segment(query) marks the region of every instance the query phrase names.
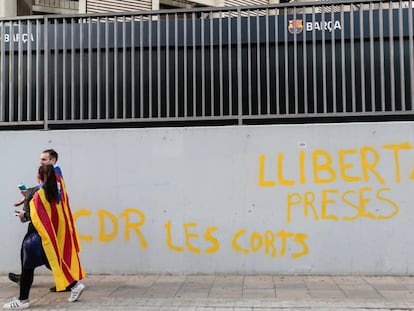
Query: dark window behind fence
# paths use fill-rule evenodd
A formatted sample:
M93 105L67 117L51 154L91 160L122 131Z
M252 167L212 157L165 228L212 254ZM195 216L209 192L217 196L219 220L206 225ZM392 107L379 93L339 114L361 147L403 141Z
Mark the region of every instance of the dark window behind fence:
M250 7L222 8L148 12L140 14L53 16L0 20L0 129L17 128L56 128L123 126L150 126L206 124L240 124L294 122L367 119L414 119L413 109L414 89L413 1L326 1L309 3Z

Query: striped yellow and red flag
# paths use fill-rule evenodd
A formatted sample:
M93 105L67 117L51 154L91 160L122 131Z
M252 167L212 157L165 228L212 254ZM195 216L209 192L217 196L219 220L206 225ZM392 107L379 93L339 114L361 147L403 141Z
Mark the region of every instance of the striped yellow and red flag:
M59 185L61 196L60 202L48 202L45 195L45 191L42 187L37 191L30 203L30 209L31 221L41 237L44 250L52 271L56 286L57 291L64 290L67 286L75 281L83 279L85 274L80 262L78 254L80 250L80 245L77 234L76 228L70 208L69 201L64 181L59 171L56 171L56 175Z

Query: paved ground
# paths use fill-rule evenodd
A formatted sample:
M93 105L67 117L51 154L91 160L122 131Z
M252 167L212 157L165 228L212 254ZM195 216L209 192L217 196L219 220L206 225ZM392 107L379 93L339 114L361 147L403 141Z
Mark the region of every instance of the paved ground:
M414 277L382 276L284 276L262 275L89 275L84 281L87 288L79 300L74 303L66 302L69 293L49 293L49 287L53 286L52 276L47 275L35 275L35 281L31 293L32 310L136 310L151 311L155 310L170 311L231 311L310 310L414 310ZM7 276L0 276L0 300L1 306L11 298L18 295L18 286L8 281Z

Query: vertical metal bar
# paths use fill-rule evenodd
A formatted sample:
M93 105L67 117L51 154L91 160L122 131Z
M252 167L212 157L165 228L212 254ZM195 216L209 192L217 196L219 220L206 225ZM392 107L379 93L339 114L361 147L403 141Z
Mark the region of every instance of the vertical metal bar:
M45 17L44 22L44 73L43 77L44 85L44 102L43 100L44 106L44 129L46 130L48 129L49 117L49 110L50 106L49 97L49 63L48 65L50 52L49 49L49 34L48 36L49 28L49 21L48 17Z
M259 11L258 9L256 12L256 54L257 52L256 63L257 83L257 96L258 114L260 115L262 114L261 103L262 99L261 92L261 56L260 54L261 50L260 45L261 43L260 36Z
M88 21L88 54L88 84L87 82L88 88L88 101L87 105L88 109L88 120L90 120L93 118L92 111L92 103L93 99L92 95L93 87L92 89L93 84L92 77L92 55L93 51L92 46L92 20L89 16ZM99 65L96 66L99 67Z
M393 12L392 3L390 3L388 11L389 17L388 30L389 28L389 49L390 55L389 59L390 77L391 100L391 112L395 112L396 105L395 98L395 76L394 55L394 37L393 16Z
M78 35L79 41L79 90L79 103L80 107L79 108L80 111L79 116L80 120L84 120L85 116L84 115L84 74L83 76L84 70L84 48L83 44L84 38L84 23L82 18L78 18L79 30L79 37Z
M247 72L247 76L246 78L248 82L252 81L252 66L251 61L252 57L251 52L252 47L251 42L251 16L250 11L246 11L248 12L247 21L247 64L248 68ZM248 95L248 108L247 112L248 116L252 116L252 90L251 85L252 84L248 83L247 89Z
M354 18L354 6L351 6L350 15L350 43L351 53L350 57L351 57L350 61L351 67L351 82L352 106L352 112L356 112L356 96L355 83L356 79L355 72L355 39Z
M110 53L109 44L109 21L108 16L106 16L105 21L105 119L108 120L109 118L109 92L110 88L109 81L109 51Z
M403 23L403 9L402 11L403 6L401 2L398 10L399 40L399 61L400 77L399 79L400 83L401 105L401 111L406 111L405 85L405 79L404 54L404 47L403 30L404 32Z
M227 50L228 66L229 77L228 80L228 94L229 94L228 98L229 112L232 117L234 113L233 108L233 80L232 59L232 34L231 27L232 29L232 24L231 22L232 18L228 17L227 20L228 29L227 33L228 39L228 46L227 44L228 52Z
M266 9L265 32L266 32L265 51L266 57L265 61L266 73L266 114L270 116L270 48L269 43L270 39L269 24L269 13L270 15L269 9Z
M326 38L325 31L322 31L322 90L323 110L323 114L325 114L328 112L327 101L327 86L326 88L327 83L326 70L327 72L326 57ZM325 6L322 6L322 14L321 12L322 20L322 24L325 25L326 21L326 15L325 11L326 11Z
M317 84L317 69L316 48L316 36L315 27L312 27L312 51L313 51L312 55L312 59L313 79L313 99L314 113L317 114L318 112L318 108L317 110L318 104L318 96L317 91L318 93ZM312 6L312 23L314 26L315 22L315 6Z
M101 29L100 31L101 25L101 19L99 16L96 20L97 35L96 36L96 42L97 50L96 48L97 57L96 82L97 87L96 92L96 98L97 120L101 119Z
M130 54L131 68L131 82L130 86L131 94L131 118L135 118L136 116L135 105L136 107L135 99L136 95L135 90L135 82L136 84L135 77L135 47L135 21L136 17L134 14L131 18L131 47L130 51L131 55Z
M18 80L17 91L17 105L18 121L22 121L23 117L23 105L22 101L23 97L23 78L22 80L23 74L23 61L22 30L22 22L23 21L19 20L18 25L18 32L19 36L18 37L18 67L17 71L18 75L17 80Z
M59 64L58 59L59 53L58 46L57 41L58 43L58 23L56 19L54 19L54 72L53 77L50 81L54 81L54 120L58 120L58 110L60 106L59 103L59 98L60 84L59 86L60 79L58 71Z
M197 50L196 43L196 21L195 23L196 17L194 11L192 14L192 31L193 29L192 35L192 39L193 47L192 45L193 57L193 64L192 69L193 75L192 79L193 83L193 115L196 116L197 114L197 104L196 106L197 98L197 88L196 77L197 79L196 72L196 48Z
M383 6L383 2L380 2L379 15L379 30L380 52L380 73L381 95L381 112L385 112L385 72L384 65L385 67L384 60L384 26L383 15L384 11Z
M149 108L149 117L152 118L152 110L153 105L152 94L152 16L150 16L148 20L149 25L148 30L148 42L149 40L148 52L149 56L148 57L148 64L149 68L148 79L148 90L149 94L148 98Z
M62 32L62 73L63 77L62 82L62 120L66 120L67 118L66 114L67 108L67 95L68 97L67 90L68 84L66 79L67 75L66 70L67 72L67 60L66 62L67 56L67 46L66 48L67 32L66 30L67 26L67 22L65 18L64 18L62 22L63 31Z
M219 68L220 68L218 72L219 76L218 87L218 93L219 111L219 115L222 117L224 113L223 112L223 70L224 72L223 63L223 27L222 23L223 23L222 11L220 11L219 14L218 19L219 45L218 49L219 57L218 55Z
M176 12L174 15L174 51L175 49L174 56L174 65L175 71L174 69L175 77L174 81L175 95L174 105L175 109L175 117L178 117L179 113L179 99L178 95L179 91L179 78L178 71L179 73L178 58L179 49L178 44L178 16Z
M122 47L123 45L122 54L122 78L123 76L122 83L122 117L124 122L127 117L126 113L127 109L127 81L131 79L127 79L126 52L127 54L126 47L126 17L124 14L123 18L122 27ZM132 48L131 46L131 50L132 52Z
M299 80L298 75L298 60L297 62L298 54L298 48L297 37L295 34L294 39L293 46L294 52L293 50L293 55L294 73L293 71L294 79L294 95L295 93L294 100L294 109L293 113L296 115L299 111L298 106L298 84ZM296 22L297 18L297 8L295 5L293 14L293 18Z
M27 68L26 83L26 105L27 109L26 118L27 121L32 121L31 119L32 107L32 101L31 97L32 91L32 21L28 21L27 24L27 32L28 36L27 47L27 60L26 64Z
M41 25L40 20L37 20L36 23L36 82L35 80L36 86L36 92L35 90L36 97L36 121L38 121L42 118L40 114L41 110L40 108L41 104L40 99L40 83L42 75L40 67L40 63L41 49L40 45L41 31ZM45 30L46 26L44 23L44 28Z
M184 28L183 50L184 56L183 54L184 60L184 66L183 71L184 69L184 79L183 83L184 89L184 116L188 118L188 70L187 55L188 51L187 40L187 26L188 28L187 21L187 14L184 14L183 20Z
M15 75L14 68L15 60L14 37L14 27L13 22L10 22L9 43L9 104L8 102L9 108L9 122L11 121L15 121L14 118L14 111L15 109L14 104L15 98L14 94L15 84Z
M304 97L303 95L304 101L304 113L307 114L309 113L308 104L308 95L307 97L308 91L308 71L307 48L307 31L303 31L303 39L302 43L303 47L302 46L303 52L303 70L304 74L303 77ZM302 7L302 21L306 22L306 20L305 7ZM306 24L305 25L304 24L306 30Z
M365 99L366 95L365 84L366 86L365 77L365 52L364 48L365 44L364 39L364 23L363 12L362 7L359 11L359 20L360 26L359 30L360 36L360 57L361 63L360 67L361 85L361 97L360 95L361 100L362 112L366 112L366 101Z
M157 19L157 118L161 118L161 67L161 35L160 26L161 28L160 21L160 17L158 14Z
M279 65L280 67L279 56L279 28L278 24L280 16L278 15L275 19L275 85L276 93L275 91L276 97L276 101L275 99L276 107L276 115L280 115L280 108L281 104L280 99L280 72Z
M337 80L336 73L336 40L335 31L334 26L331 32L331 47L332 63L331 67L332 81L332 109L333 113L337 114L337 95L336 84ZM335 17L334 12L334 8L332 4L331 17L332 24L334 24ZM341 4L341 11L344 11L344 6L345 5Z
M374 43L375 45L374 38L374 33L373 12L373 3L370 3L369 10L369 31L370 43L369 41L370 49L370 81L371 79L370 87L371 101L372 111L376 111L376 86L375 79L376 81L375 70L375 64Z
M169 22L170 14L166 14L165 19L165 23L166 43L165 51L166 55L166 66L165 70L166 88L166 114L167 118L171 118L171 111L170 102L171 104L170 97L170 69L169 71L170 65L170 37L169 28L170 20ZM177 101L174 101L176 106L177 105Z
M284 71L285 75L284 76L285 84L285 88L284 93L285 91L285 113L288 114L290 113L289 108L289 101L290 103L289 94L289 67L288 46L288 32L285 31L284 40L285 38L284 45ZM285 24L287 24L288 19L287 14L287 10L285 10L284 15Z
M242 48L241 41L242 43L241 24L241 10L239 7L237 10L237 57L238 79L238 83L237 87L238 97L238 123L240 126L243 122L242 97Z
M347 83L346 76L346 68L345 55L346 57L345 40L344 31L342 31L341 34L341 69L342 89L342 113L345 113L347 109L346 105L347 101L347 92L346 87ZM341 25L344 25L344 13L342 10L340 14L341 16Z
M87 66L88 66L88 75L86 86L87 84L87 93L88 91L87 97L88 117L87 115L88 120L92 120L92 68L92 21L90 17L89 16L87 20L88 30L88 50L87 54L88 62Z
M202 90L201 88L202 104L202 117L206 116L205 108L206 110L205 89L205 39L205 19L204 15L201 19L201 78L202 76L201 82Z
M113 60L114 58L114 71L113 75L114 83L114 95L113 93L114 101L114 112L113 117L114 119L118 119L118 110L119 106L118 93L118 71L119 73L118 64L118 52L119 54L118 47L118 18L116 15L114 18L114 37L113 42L114 46L113 51L114 55Z
M75 19L71 17L71 70L71 105L70 103L71 109L71 115L70 120L74 121L75 117L75 109L77 102L75 98L76 93L75 92L75 86L76 88L75 79L75 56L76 52L75 45L75 28L74 30L75 23Z
M144 65L143 58L144 51L143 42L143 15L141 15L140 18L140 55L139 59L140 77L140 117L144 119L144 86L143 82L144 78L143 63Z
M214 43L213 38L214 34L213 23L213 12L209 12L210 22L210 97L210 115L214 117L214 111L215 97L214 90L215 86L214 79Z

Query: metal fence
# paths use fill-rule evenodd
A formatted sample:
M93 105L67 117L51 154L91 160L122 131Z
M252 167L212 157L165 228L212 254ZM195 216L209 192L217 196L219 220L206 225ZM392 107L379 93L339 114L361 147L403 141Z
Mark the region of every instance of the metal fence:
M362 117L378 120L382 118L413 119L414 82L413 1L350 1L294 2L290 4L248 7L199 9L104 15L48 16L0 20L0 129L97 127L186 125L201 124L237 124L295 122L322 122L332 120L346 121Z

